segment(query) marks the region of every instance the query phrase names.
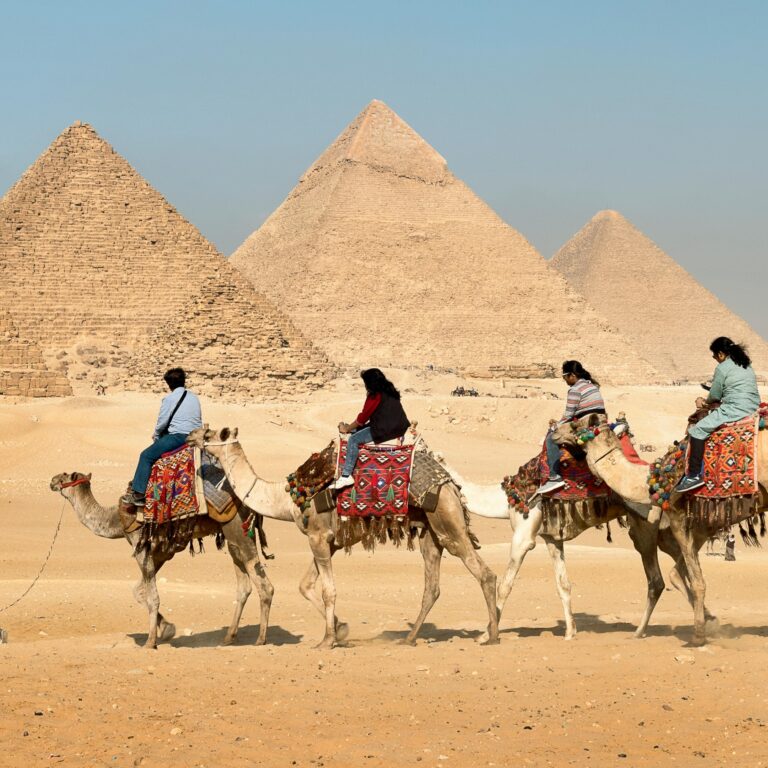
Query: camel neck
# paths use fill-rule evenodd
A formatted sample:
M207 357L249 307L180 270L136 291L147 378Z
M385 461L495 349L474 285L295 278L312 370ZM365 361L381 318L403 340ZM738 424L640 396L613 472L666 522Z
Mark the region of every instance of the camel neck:
M72 505L80 522L95 534L103 538L116 539L125 537L124 530L119 515L117 506L106 508L102 507L95 499L89 485L80 485L70 489L66 497Z
M612 450L608 447L589 442L586 449L588 462L591 472L603 480L611 489L625 500L636 503L649 503L649 498L647 482L648 470L647 466L630 462L618 445Z
M258 477L250 464L239 443L228 443L219 447L216 455L237 497L248 507L266 517L286 521L295 521L296 509L289 495L285 490L285 482L270 482Z

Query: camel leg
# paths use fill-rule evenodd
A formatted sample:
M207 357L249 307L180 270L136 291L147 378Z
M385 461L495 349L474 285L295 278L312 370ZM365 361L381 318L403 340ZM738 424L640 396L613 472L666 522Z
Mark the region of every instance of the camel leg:
M319 574L314 558L311 562L307 571L300 581L299 588L300 593L314 606L323 617L325 616L325 607L316 592L315 587ZM349 631L348 624L335 617L336 639L342 643L348 637ZM335 553L335 549L331 549L331 557Z
M258 548L254 541L243 535L239 516L221 527L226 540L229 553L234 565L237 584L237 595L233 619L223 641L224 646L235 642L243 610L252 590L251 583L256 587L260 600L259 634L256 641L257 646L265 643L269 616L274 589L260 560Z
M676 562L669 574L670 581L674 588L683 594L693 608L693 594L691 590L687 569L679 546L670 529L664 529L659 532L658 547ZM717 622L717 617L704 604L704 614L706 622Z
M175 625L166 619L162 613L158 612L158 642L169 641L175 636L176 630ZM150 607L147 601L147 594L143 577L141 577L133 589L133 595L135 600L149 611ZM155 572L155 578L161 567L171 558L166 558L158 560L153 557Z
M487 639L481 638L480 644L485 645L499 644L498 617L498 611L496 603L496 575L476 552L468 538L466 538L460 551L450 553L459 557L470 572L476 579L480 585L484 595L488 609L489 619L487 630Z
M692 645L702 645L706 642L704 602L706 587L698 557L698 548L693 531L685 531L686 524L681 515L670 515L670 527L673 534L680 547L690 581L694 613L694 635L692 641Z
M562 541L545 537L545 541L554 566L556 587L563 606L566 627L565 640L572 640L576 635L576 627L571 605L571 586L565 565L564 550L564 545Z
M319 649L333 648L337 643L336 630L335 608L336 592L335 583L332 568L332 553L330 545L327 541L325 534L321 531L315 531L308 534L310 545L321 584L322 601L325 620L325 632L323 640L315 647Z
M647 599L645 611L634 634L635 638L642 638L646 636L647 628L652 614L665 587L658 559L658 524L650 523L642 518L631 515L629 533L636 550L641 556L647 583Z
M145 550L135 556L142 574L142 583L134 590L134 594L143 594L145 604L149 614L149 631L144 647L150 649L155 649L157 645L160 601L156 583L156 572L155 565L149 553Z
M513 526L513 536L510 548L509 562L504 575L498 587L497 600L497 616L500 621L505 604L511 591L517 575L528 552L534 549L536 545L536 536L540 528L541 514L535 510L531 510L526 519L520 513L510 511L510 522Z
M419 539L420 550L424 561L424 587L421 610L404 642L410 645L415 645L415 639L427 616L440 594L439 582L440 576L440 568L443 548L438 542L433 531L429 528Z

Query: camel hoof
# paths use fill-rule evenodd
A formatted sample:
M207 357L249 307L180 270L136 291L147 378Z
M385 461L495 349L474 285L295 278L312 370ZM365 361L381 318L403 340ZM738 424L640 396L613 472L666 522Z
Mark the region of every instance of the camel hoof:
M566 641L570 641L575 640L577 634L576 630L574 630L570 632L566 632L564 638Z
M486 630L478 639L478 643L482 645L487 643L489 639L490 635Z
M644 630L636 630L636 631L633 635L634 640L635 639L644 639L647 635L646 631Z
M706 645L707 641L705 636L695 636L691 640L688 645L691 647L701 647Z
M157 644L155 643L150 643L148 640L142 647L146 650L157 650Z
M175 636L176 632L176 628L174 624L167 621L162 627L160 632L159 641L163 642L165 641L169 641Z
M338 622L336 626L336 639L341 642L346 640L349 635L349 624L342 622Z
M237 640L237 635L226 635L222 642L222 646L227 646L234 645Z
M415 647L416 645L416 638L414 637L405 637L407 638L403 638L400 642L401 645L406 645L411 647Z
M479 643L482 646L500 645L500 640L498 637L492 638L489 637L487 640L484 640Z
M330 650L334 648L336 644L335 639L324 639L319 643L314 646L314 649L319 650Z

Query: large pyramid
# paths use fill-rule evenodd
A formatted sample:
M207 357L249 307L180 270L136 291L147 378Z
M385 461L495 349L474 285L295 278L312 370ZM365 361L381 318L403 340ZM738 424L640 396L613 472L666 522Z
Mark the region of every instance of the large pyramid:
M738 317L622 215L614 211L601 211L562 247L552 259L552 265L564 275L573 288L583 296L640 351L643 356L668 377L695 380L710 376L714 365L709 350L710 341L723 334L747 345L756 370L763 373L768 372L768 345L745 321Z
M566 358L576 357L612 380L647 379L655 372L619 334L595 314L536 250L448 170L445 160L383 102L373 100L314 163L279 208L230 258L261 290L281 306L291 307L292 317L301 331L343 366L433 366L488 374L547 375Z
M209 394L272 395L320 386L330 373L328 362L263 295L258 293L222 255L87 124L76 123L63 132L0 201L0 305L9 312L14 324L41 348L44 358L65 369L76 391L92 391L95 386L158 389L165 368L180 364L188 370L192 387Z

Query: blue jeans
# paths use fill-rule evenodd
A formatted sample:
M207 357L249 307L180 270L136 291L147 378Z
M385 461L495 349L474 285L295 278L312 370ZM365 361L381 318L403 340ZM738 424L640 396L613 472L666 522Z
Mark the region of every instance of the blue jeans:
M131 484L133 491L143 494L145 494L153 463L163 454L181 447L186 441L187 435L183 434L168 434L159 438L150 446L145 449L141 452L135 474Z
M547 458L547 462L549 469L549 476L552 477L559 476L560 447L556 443L553 438L553 431L549 430L545 440Z
M342 475L349 477L352 473L358 458L360 445L369 442L373 440L370 427L363 427L350 434L348 440L345 461L342 471Z

